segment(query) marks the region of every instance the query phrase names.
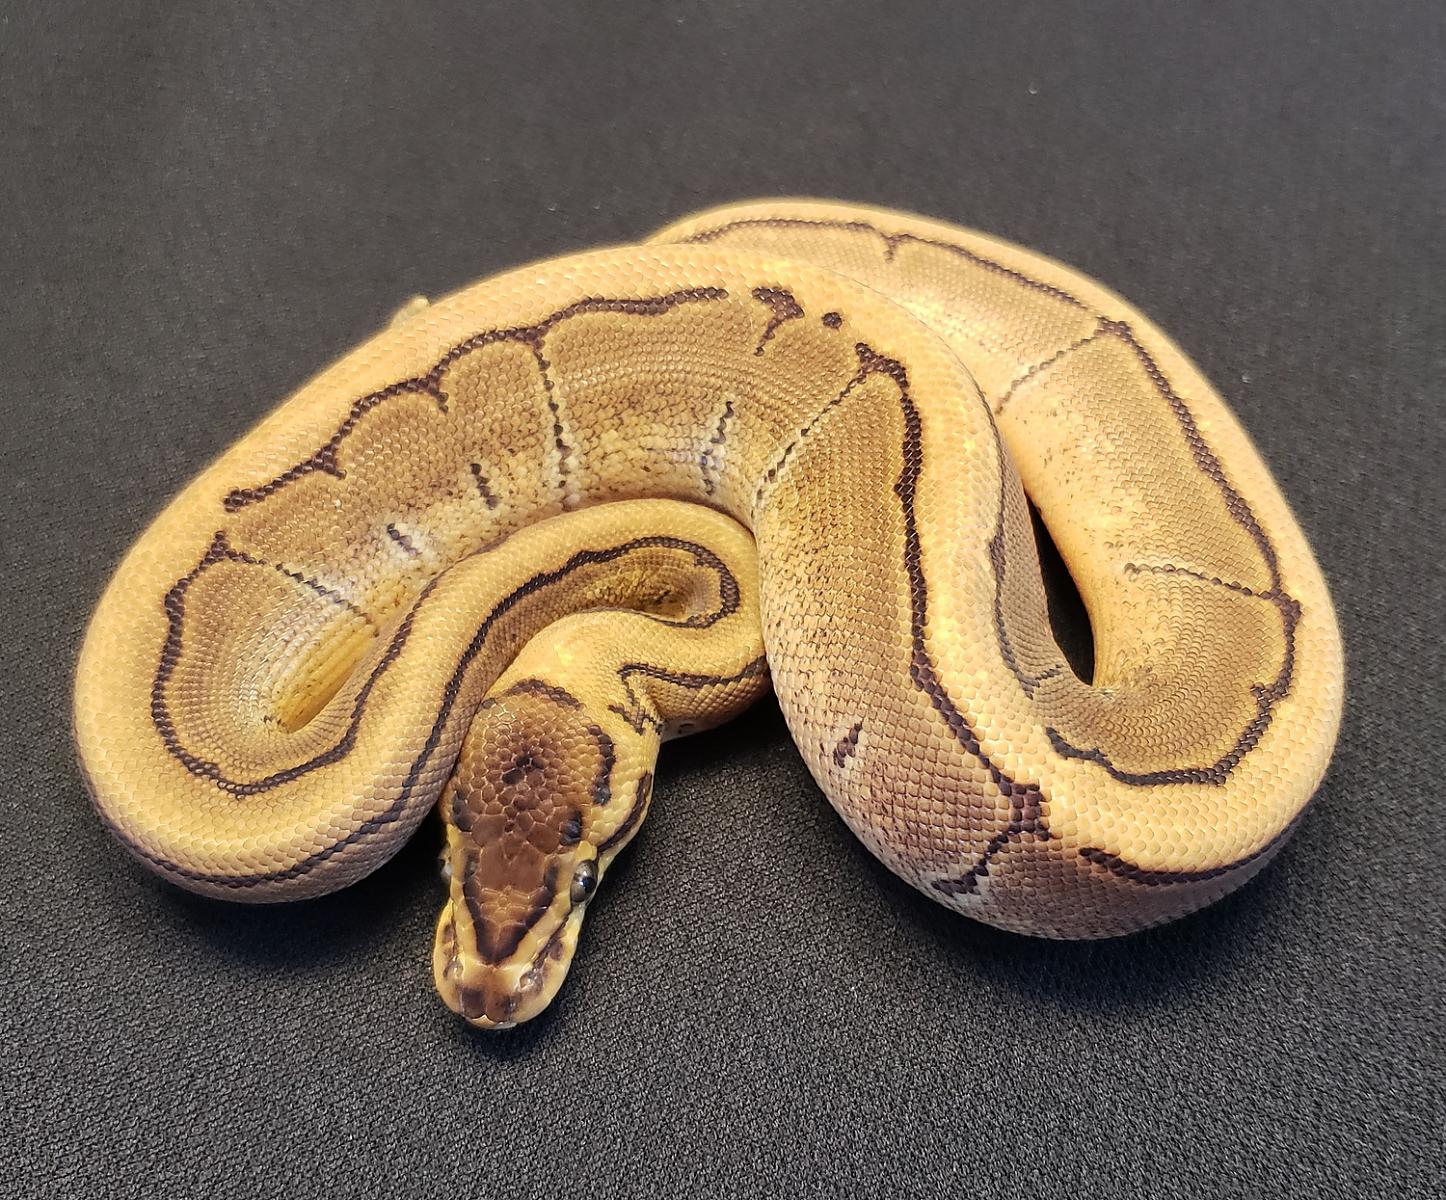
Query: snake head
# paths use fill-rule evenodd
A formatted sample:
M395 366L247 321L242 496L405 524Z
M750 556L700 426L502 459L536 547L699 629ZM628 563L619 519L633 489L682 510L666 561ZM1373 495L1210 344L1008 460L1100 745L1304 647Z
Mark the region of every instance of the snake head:
M629 788L634 803L613 795L614 776L623 774L615 744L564 690L538 686L513 690L483 703L441 801L448 838L442 861L450 892L436 930L432 968L438 989L448 1006L478 1028L506 1028L537 1016L553 999L570 967L586 910L609 863L635 831L649 796L645 785Z
M436 986L448 1006L477 1028L504 1029L538 1016L554 998L571 966L587 901L596 889L600 876L596 858L560 845L551 854L529 841L526 847L500 845L482 850L449 846L443 857L451 891L436 928L433 963Z

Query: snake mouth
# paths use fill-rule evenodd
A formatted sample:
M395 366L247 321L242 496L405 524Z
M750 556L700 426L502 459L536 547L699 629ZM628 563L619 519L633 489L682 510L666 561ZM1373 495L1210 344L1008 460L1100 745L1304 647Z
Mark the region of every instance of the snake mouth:
M574 906L541 945L530 954L514 955L499 962L490 962L460 935L455 905L449 900L439 919L434 942L433 971L437 990L448 1007L476 1029L507 1030L534 1018L548 1007L567 976L574 955L583 917L583 906Z

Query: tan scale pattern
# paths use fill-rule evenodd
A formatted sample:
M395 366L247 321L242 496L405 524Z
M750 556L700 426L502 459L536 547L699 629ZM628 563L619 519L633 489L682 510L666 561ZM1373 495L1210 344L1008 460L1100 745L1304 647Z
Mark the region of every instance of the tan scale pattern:
M342 887L387 858L440 798L449 894L434 944L434 978L446 1003L478 1026L506 1026L536 1015L560 987L596 883L646 815L659 741L725 720L773 681L792 732L822 789L871 851L935 900L1002 927L1055 937L1108 937L1181 915L1231 890L1264 865L1292 831L1330 760L1343 700L1342 648L1324 580L1267 468L1213 389L1163 334L1115 295L1055 262L982 235L897 213L807 201L768 201L707 212L664 230L651 243L544 262L401 311L388 329L321 374L198 477L130 550L100 602L82 650L75 695L76 744L99 814L130 852L182 887L248 901L284 900ZM1050 634L1025 492L1038 507L1085 600L1097 642L1094 679L1076 678Z

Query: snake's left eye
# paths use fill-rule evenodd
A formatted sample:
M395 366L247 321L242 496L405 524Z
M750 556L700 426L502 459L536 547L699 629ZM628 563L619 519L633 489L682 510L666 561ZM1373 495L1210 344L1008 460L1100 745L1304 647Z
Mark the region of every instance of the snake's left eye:
M580 904L586 901L595 893L598 882L598 874L596 861L590 859L578 865L574 873L570 889L570 897L573 904Z

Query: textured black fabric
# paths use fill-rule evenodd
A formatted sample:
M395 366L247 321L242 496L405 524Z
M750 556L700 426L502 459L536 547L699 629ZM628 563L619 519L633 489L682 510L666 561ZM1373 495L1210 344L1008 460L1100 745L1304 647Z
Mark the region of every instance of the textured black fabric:
M0 20L0 362L3 366L3 926L0 1192L6 1195L667 1195L848 1193L932 1196L1422 1195L1441 1185L1443 1158L1442 654L1446 115L1440 4L894 3L191 5L135 2L15 5ZM896 882L859 847L811 783L772 704L727 730L667 749L653 816L599 897L572 975L552 1013L510 1036L471 1034L433 998L427 957L438 896L435 826L367 882L322 901L264 911L206 902L162 886L120 855L87 809L68 739L69 678L83 623L118 555L178 486L314 370L382 324L398 304L531 258L634 237L707 202L791 192L890 204L983 228L1055 255L1108 282L1160 321L1217 382L1262 447L1331 577L1347 640L1351 691L1339 752L1317 807L1277 863L1246 890L1202 915L1127 941L1064 946L1003 935L954 916Z

